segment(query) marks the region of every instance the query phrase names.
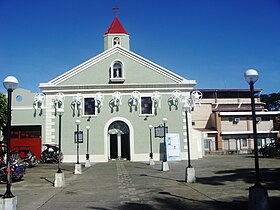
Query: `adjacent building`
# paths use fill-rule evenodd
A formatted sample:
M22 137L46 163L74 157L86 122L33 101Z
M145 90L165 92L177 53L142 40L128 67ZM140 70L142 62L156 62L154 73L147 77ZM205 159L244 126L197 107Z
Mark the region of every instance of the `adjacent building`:
M192 127L198 130L205 134L204 146L206 151L232 152L247 153L252 151L254 147L253 140L253 133L250 90L246 89L200 89L203 96L200 102L200 106L196 107L192 114ZM258 96L262 89L255 89L256 118L257 122L258 145L260 147L276 138L279 131L277 128L277 122L276 122L280 115L280 111L268 111L264 109L264 104Z

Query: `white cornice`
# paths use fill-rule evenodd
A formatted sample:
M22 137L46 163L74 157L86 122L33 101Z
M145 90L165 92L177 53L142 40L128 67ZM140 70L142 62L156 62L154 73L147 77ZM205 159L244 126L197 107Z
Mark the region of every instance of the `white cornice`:
M248 134L253 134L253 131L229 131L227 132L221 132L221 135L232 135L245 134L250 135ZM258 134L267 134L272 133L270 134L275 134L279 133L279 131L275 131L268 130L264 131L257 131Z
M127 37L131 36L129 34L119 33L110 33L108 34L104 34L104 37L111 36L129 36Z
M252 114L252 112L248 112L250 111L246 112L221 112L219 113L221 117L222 116L251 116ZM276 115L280 115L280 111L267 111L265 112L261 111L263 112L258 111L257 113L256 111L256 115L263 116Z
M159 91L162 93L166 92L165 93L169 92L170 93L175 90L179 90L183 92L189 92L193 89L193 85L191 84L187 84L183 83L185 84L131 84L123 85L125 84L119 85L106 84L102 85L79 85L47 86L41 86L42 92L45 93L56 93L59 91L65 93L71 93L78 92L82 93L93 92L97 92L108 93L116 91L116 89L121 90L122 93L135 91L136 90L142 92L150 92Z

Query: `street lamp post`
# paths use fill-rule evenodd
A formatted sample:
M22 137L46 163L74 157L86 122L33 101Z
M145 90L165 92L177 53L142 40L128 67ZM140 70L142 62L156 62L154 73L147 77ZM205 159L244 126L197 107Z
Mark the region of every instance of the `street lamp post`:
M77 154L76 152L77 156L77 162L75 163L79 164L79 126L81 122L80 120L76 120L77 132L77 138L76 136L77 140Z
M77 133L76 139L77 143L76 141L77 145L77 161L75 165L75 169L74 174L81 174L82 172L81 163L80 165L79 158L79 140L80 142L79 136L80 138L79 133L80 133L79 129L79 126L81 122L80 120L77 120L75 121L77 128L76 134Z
M244 75L245 79L250 86L251 101L252 115L253 128L254 146L255 171L255 185L249 188L249 210L257 209L260 210L266 210L270 209L269 204L268 194L266 188L263 187L260 182L259 167L258 149L257 140L257 135L256 116L255 109L254 88L254 84L258 79L258 73L255 69L250 69L246 71Z
M150 154L149 165L155 165L153 158L153 150L152 135L152 130L153 126L151 125L149 125L150 139Z
M91 167L90 161L89 150L89 136L90 126L86 126L87 134L87 151L86 158L85 167Z
M188 113L191 112L191 111L193 107L187 102L183 105L183 109L185 113L186 124L187 142L188 162L188 166L186 167L185 174L185 181L189 183L194 183L196 180L195 174L195 170L191 165L190 147L190 143L189 126Z
M166 140L166 126L167 118L163 118L164 130L163 129L164 133L164 146L163 144L164 151L164 155L162 165L162 171L169 171L169 166L167 160L167 155Z
M64 112L64 110L62 109L58 110L57 111L59 118L59 158L58 165L58 169L57 173L62 173L61 168L61 119Z
M64 114L64 110L62 105L61 107L59 107L56 111L57 115L58 113L59 119L59 150L58 165L58 169L55 176L55 181L54 186L57 187L62 187L64 184L65 183L64 174L61 169L61 154L62 156L61 147L61 123L62 115Z
M12 93L18 86L18 81L15 77L11 76L9 76L4 79L3 84L8 93L8 112L7 131L7 142L6 140L7 146L7 168L6 172L7 178L6 187L6 191L3 197L3 199L5 199L4 205L5 205L4 209L14 209L15 206L16 208L17 202L17 198L12 194L11 189L11 184L12 180L10 162L10 144L11 124L11 115L12 97Z

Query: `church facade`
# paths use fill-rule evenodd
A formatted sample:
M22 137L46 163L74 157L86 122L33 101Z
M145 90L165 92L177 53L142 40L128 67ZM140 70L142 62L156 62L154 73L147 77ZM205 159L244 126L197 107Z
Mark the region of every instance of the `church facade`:
M196 84L196 80L188 80L154 63L130 50L130 39L129 35L116 16L104 36L104 51L94 57L48 82L40 84L41 93L36 94L22 89L15 90L13 104L13 128L19 126L26 127L29 134L33 133L38 145L36 150L46 144L58 144L60 134L61 136L61 144L65 162L75 162L78 155L81 160L85 160L85 154L89 153L91 162L104 162L114 159L124 159L134 161L149 161L151 149L155 160L162 160L166 146L169 159L183 160L187 158L187 136L189 136L192 160L203 156L203 140L201 133L192 129L190 122L186 122L185 112L191 119L191 115L182 109L183 103L193 99L192 95L193 88ZM75 132L83 131L83 141L77 145ZM166 133L165 137L155 131L161 132L162 125L166 125ZM19 135L15 129L14 136Z

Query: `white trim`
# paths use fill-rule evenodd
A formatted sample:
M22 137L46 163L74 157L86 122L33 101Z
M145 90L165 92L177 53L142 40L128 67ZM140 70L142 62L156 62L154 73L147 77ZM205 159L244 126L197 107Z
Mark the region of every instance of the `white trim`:
M230 104L231 105L232 104L241 106L242 104L246 104L247 105L252 103L250 102L245 102L247 101L239 102L230 102L224 101L226 102L221 101L221 102L212 103L218 105L223 105ZM262 102L255 101L255 104L264 104L266 103Z
M22 107L14 106L13 105L12 110L34 110L34 108L32 107L28 107L30 106ZM43 107L43 109L44 109L44 108Z
M213 134L217 134L219 132L217 131L203 131L197 130L195 127L194 129L201 132L202 133Z
M96 117L97 115L97 109L95 105L96 101L95 96L83 96L82 109L82 117L86 117L84 118L91 117ZM94 100L94 110L95 108L94 113L96 114L92 115L85 115L85 110L86 112L85 108L86 102L85 104L85 99L90 99L93 98Z
M252 115L252 112L220 112L220 114L219 112L220 116L248 116ZM269 111L265 112L260 111L256 112L256 115L264 116L269 115L279 115L280 113L280 111Z
M90 155L90 161L93 162L108 162L108 158L104 155Z
M105 34L104 37L111 36L119 37L120 36L129 36L127 37L131 36L129 34L121 33L107 33L109 34Z
M109 84L104 85L100 85L101 86L106 86L111 88L109 88L103 89L105 88L99 88L99 85L87 85L86 83L85 85L78 86L77 84L74 88L73 86L74 85L64 85L59 87L59 91L63 92L65 94L69 92L72 94L72 92L78 92L83 94L87 94L83 92L90 92L90 94L93 92L100 92L104 93L104 95L112 94L110 93L106 93L103 91L109 92L113 92L116 90L116 86L112 86L112 84L108 85ZM128 86L132 85L132 87L128 88L121 88L123 93L124 91L131 92L137 90L143 92L151 92L157 91L161 92L162 95L167 94L171 94L176 88L176 90L180 90L186 92L193 90L193 87L156 87L161 84L150 84L154 87L139 87L139 84L131 84ZM45 93L57 93L58 91L57 89L54 89L50 90L41 90ZM75 89L73 89L78 87L82 87L82 86L90 86L92 88L88 88L82 89L84 88ZM66 88L68 87L73 87L73 88L69 89L63 89L64 87ZM133 85L135 85L138 87L133 87ZM167 93L164 92L167 91L171 91ZM168 86L168 83L164 85ZM131 93L126 93L129 94Z
M111 64L110 78L109 78L111 82L121 82L125 81L124 70L124 62L119 59L116 59L112 61ZM114 64L118 62L121 63L121 73L122 77L118 77L118 78L113 76L114 74Z
M42 143L47 143L54 142L55 140L56 134L55 123L54 106L53 100L55 96L53 95L54 96L46 97L45 102L45 113L44 111L46 118L45 116L44 123L45 126L44 131L44 135L42 135Z
M116 45L121 45L121 40L120 36L112 36L112 41L111 39L112 46L111 47L115 46ZM114 45L114 39L115 39L118 38L119 39L119 43Z
M119 78L109 78L111 82L116 83L120 82L124 82L125 80L125 78L123 77Z
M19 123L12 123L12 126L35 126L33 125L37 126L41 126L41 132L43 128L43 124L41 123L25 123L27 124Z
M227 132L221 132L221 135L231 135L246 134L253 134L253 131L229 131ZM272 131L268 130L270 131L257 131L258 134L267 134L272 133L272 134L276 133L275 134L279 133L279 131Z
M140 95L139 106L139 116L144 117L149 116L149 117L151 116L155 116L155 114L154 101L152 100L152 96L147 94L143 94L145 95ZM142 98L146 97L144 98L150 98L152 102L152 113L150 114L142 114Z
M125 123L126 123L129 128L129 132L130 150L130 160L133 161L134 161L135 157L134 150L134 131L133 126L130 122L130 121L125 118L121 117L114 117L107 121L105 125L104 126L104 151L105 155L109 160L109 152L108 150L109 148L110 134L108 134L108 130L110 125L114 122L117 121L121 121Z
M90 156L90 162L108 162L108 158L104 155L97 155L89 154ZM63 162L66 163L75 163L77 160L77 155L64 155ZM82 164L85 160L85 155L79 155L79 159Z
M134 159L131 161L149 161L149 157L150 158L148 153L146 154L138 154L134 155ZM153 153L153 159L157 161L159 160L159 155L156 155L156 153Z

